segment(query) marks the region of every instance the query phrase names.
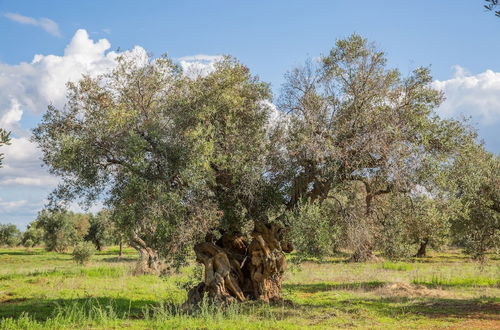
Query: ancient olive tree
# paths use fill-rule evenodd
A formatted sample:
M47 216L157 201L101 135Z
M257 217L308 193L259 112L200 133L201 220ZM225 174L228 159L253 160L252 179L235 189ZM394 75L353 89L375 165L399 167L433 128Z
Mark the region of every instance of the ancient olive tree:
M282 111L288 114L273 134L275 150L271 154L271 162L274 166L273 180L280 184L287 197L287 205L290 210L300 201L320 201L335 197L332 188L354 197L343 203L347 218L347 240L354 251L352 259L356 261L371 259L382 227L380 221L381 215L378 200L386 194L409 194L419 185L428 185L441 164L453 156L457 148L468 133L461 123L450 120L441 120L434 111L443 99L443 95L431 86L432 79L427 68L417 68L408 77L404 77L395 69L387 69L385 54L378 50L364 38L354 34L346 39L337 41L336 46L318 62L308 61L303 67L295 68L287 74L280 99L279 106Z
M64 109L49 108L42 122L34 131L34 139L42 149L45 162L53 173L63 178L62 183L52 196L56 201L83 198L88 202L103 198L112 213L111 217L118 228L128 235L131 244L140 254L137 271L159 273L184 260L193 244L198 261L205 266L205 281L189 292L189 301L195 303L206 294L213 299L223 301L254 299L270 300L279 298L282 275L285 269L285 252L292 248L282 242L283 228L269 220L268 214L280 200L280 195L270 184L266 175L267 125L270 110L268 86L252 76L247 68L229 57L216 65L215 70L206 76L186 77L179 68L166 57L155 59L145 56L141 58L122 57L113 72L95 78L85 77L77 83L68 84L68 103Z
M189 300L197 302L205 292L211 297L227 301L253 299L267 301L280 299L282 277L286 267L285 252L291 252L291 246L284 238L284 229L279 223L270 221L269 215L283 202L280 193L271 183L267 174L266 161L269 141L267 131L270 110L268 86L251 76L247 68L237 63L222 63L216 71L206 77L197 79L196 90L207 91L200 94L195 101L205 105L207 111L203 113L204 126L209 132L207 139L211 144L210 173L212 180L209 185L218 209L222 214L218 226L206 236L205 241L195 246L197 260L203 263L205 270L205 281L189 292ZM213 98L211 89L207 87L212 85L217 94Z

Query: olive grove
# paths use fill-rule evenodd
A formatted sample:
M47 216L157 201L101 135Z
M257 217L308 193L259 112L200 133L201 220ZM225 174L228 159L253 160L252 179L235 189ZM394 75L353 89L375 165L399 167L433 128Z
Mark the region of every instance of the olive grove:
M417 68L407 76L387 66L385 54L358 34L339 41L327 55L288 71L274 109L270 87L234 58L226 57L215 64L214 70L204 75L188 76L168 57L122 56L113 71L97 77L84 76L80 81L68 84L68 102L62 110L51 106L34 132L33 139L42 150L43 159L52 173L63 179L49 199L54 207L79 199L88 204L103 200L109 212L105 218L90 219L90 237L97 245L109 239L103 231L105 220L140 254L135 273L166 274L185 262L193 250L197 261L204 266L204 280L188 292L188 304L197 304L206 295L213 300L227 302L255 299L268 302L281 299L281 284L286 267L286 254L296 248L296 253L322 257L343 249L350 250L352 262L375 259L375 250L390 258L414 255L425 256L427 246L436 248L453 239L468 249L484 253L498 241L498 159L484 151L477 142L474 130L461 121L440 118L435 111L445 96L433 88L429 68ZM475 151L482 172L471 173L475 163L463 154Z

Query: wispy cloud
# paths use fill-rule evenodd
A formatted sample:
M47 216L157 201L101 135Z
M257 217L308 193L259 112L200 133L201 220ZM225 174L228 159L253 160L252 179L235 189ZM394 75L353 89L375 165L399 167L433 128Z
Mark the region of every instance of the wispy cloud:
M19 208L23 206L29 202L25 200L9 201L4 201L4 200L0 198L0 213L5 213L10 212Z
M32 25L41 28L53 36L60 37L61 35L58 24L52 20L44 17L40 18L35 18L14 13L5 13L4 16L9 19L13 21L21 24Z

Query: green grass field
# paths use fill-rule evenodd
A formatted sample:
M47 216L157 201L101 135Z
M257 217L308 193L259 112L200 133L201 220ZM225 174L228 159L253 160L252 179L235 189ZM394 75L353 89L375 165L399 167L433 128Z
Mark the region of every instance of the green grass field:
M102 329L124 328L137 329L192 329L297 329L307 327L318 329L333 328L405 328L500 329L500 260L492 259L482 268L457 252L437 253L421 260L356 264L344 262L341 258L317 262L312 260L290 265L283 288L284 303L270 306L255 302L233 305L223 310L206 304L195 314L184 313L179 307L186 297L186 287L195 279L196 266L185 267L180 273L164 278L153 276L131 276L130 271L134 263L135 252L128 248L123 258L117 258L117 249L111 248L97 254L88 266L77 266L71 259L71 255L45 252L41 249L19 249L0 249L0 329L77 328Z

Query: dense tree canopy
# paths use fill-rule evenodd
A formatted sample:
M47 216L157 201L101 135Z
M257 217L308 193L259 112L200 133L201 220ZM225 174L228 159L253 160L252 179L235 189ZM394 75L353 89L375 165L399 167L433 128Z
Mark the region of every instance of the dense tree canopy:
M42 122L35 131L34 138L44 152L44 159L53 173L63 177L63 183L53 195L53 200L69 200L80 196L90 202L102 197L113 211L112 217L119 227L128 233L131 245L138 250L141 256L137 271L162 272L166 266L180 262L186 257L188 248L205 237L205 245L200 245L197 252L200 262L209 263L216 262L211 252L221 248L214 243L221 237L231 246L229 237L241 243L239 256L223 258L222 276L238 299L244 299L241 290L227 270L232 264L244 262L247 246L241 235L249 235L253 229L268 236L278 235L277 229L263 223L267 221L266 212L278 200L265 177L265 159L267 147L267 124L270 107L268 86L252 76L247 68L231 58L227 58L216 65L214 72L193 78L186 77L168 58L120 58L118 67L111 73L95 78L85 77L76 84L69 84L69 101L64 109L49 108ZM217 291L218 283L206 284L215 295L230 298L229 294ZM254 296L264 295L267 300L265 288L253 287L245 289L252 291ZM263 270L247 270L255 277ZM281 252L274 257L285 262ZM238 265L239 280L245 283ZM273 243L273 249L281 250L279 244ZM263 249L261 242L253 250ZM256 261L247 267L258 267ZM276 296L279 290L272 290ZM256 221L264 222L257 226Z

